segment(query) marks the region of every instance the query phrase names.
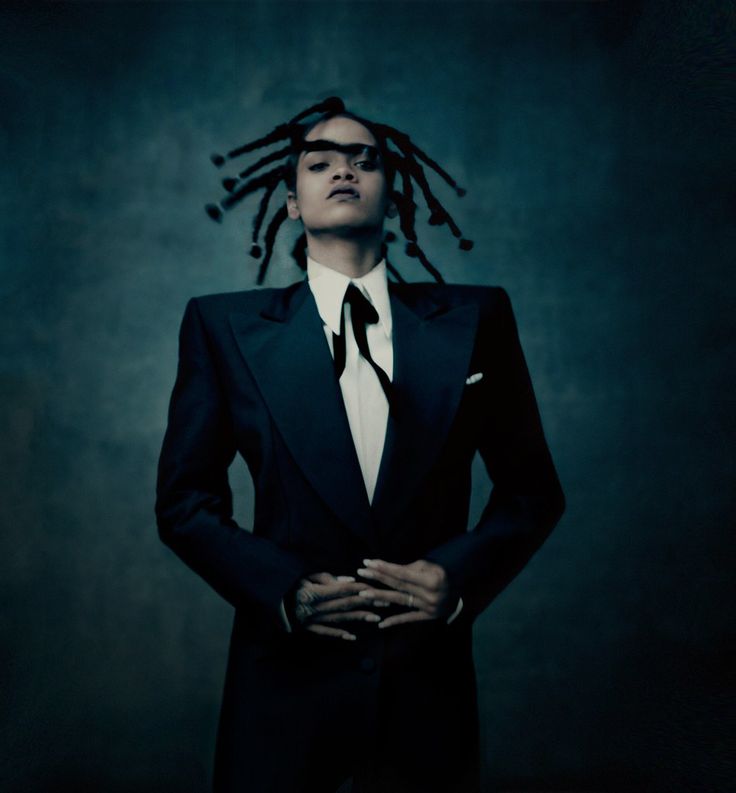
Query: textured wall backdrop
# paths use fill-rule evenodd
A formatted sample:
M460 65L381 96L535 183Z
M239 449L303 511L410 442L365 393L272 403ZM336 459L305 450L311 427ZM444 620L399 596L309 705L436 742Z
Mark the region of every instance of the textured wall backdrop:
M733 669L724 658L733 647L734 313L734 11L717 0L641 2L336 2L4 4L0 13L0 188L2 457L0 787L8 793L207 791L232 610L158 542L153 513L155 471L175 369L178 324L189 296L254 286L255 264L246 254L250 212L232 213L221 227L208 221L201 206L220 195L219 178L207 155L256 136L321 97L342 94L352 109L408 130L469 189L462 201L437 187L476 248L460 254L447 233L420 226L434 259L450 281L504 285L511 295L549 440L568 499L566 517L528 568L477 622L475 634L486 778L491 790L718 791L733 777ZM300 277L281 240L266 285L284 285ZM250 488L240 460L232 469L239 518L248 524ZM490 485L478 465L473 504L476 516ZM409 281L425 277L399 250L392 257Z

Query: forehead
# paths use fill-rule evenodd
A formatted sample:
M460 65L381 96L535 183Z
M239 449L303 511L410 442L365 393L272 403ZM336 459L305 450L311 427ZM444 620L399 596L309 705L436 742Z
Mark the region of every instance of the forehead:
M353 119L339 116L318 123L305 135L305 141L311 141L319 139L325 139L344 144L352 143L376 146L377 141L372 133L364 126Z

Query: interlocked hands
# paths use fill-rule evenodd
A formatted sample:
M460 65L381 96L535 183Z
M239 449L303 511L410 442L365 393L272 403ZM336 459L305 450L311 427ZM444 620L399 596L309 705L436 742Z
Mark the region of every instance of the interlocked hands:
M438 619L448 616L456 605L452 598L444 568L428 560L420 560L404 565L378 560L365 559L363 568L356 570L359 576L372 582L379 582L388 588L373 587L350 576L335 576L327 572L312 574L301 580L295 594L294 613L302 628L315 633L351 640L356 638L353 633L332 625L349 620L363 620L378 623L379 629L410 622ZM405 606L408 610L385 619L370 609L384 607L390 604Z

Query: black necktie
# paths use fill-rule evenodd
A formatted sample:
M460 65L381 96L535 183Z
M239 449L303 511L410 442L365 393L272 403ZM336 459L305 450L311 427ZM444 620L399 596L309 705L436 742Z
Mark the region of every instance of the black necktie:
M345 320L345 303L349 303L351 307L351 320L355 339L360 353L374 370L379 380L387 399L390 410L393 406L392 401L392 384L385 371L378 366L371 356L366 335L366 325L378 323L378 313L361 291L355 284L350 283L345 294L341 311L340 328L340 335L333 334L334 367L338 381L344 370L346 361Z

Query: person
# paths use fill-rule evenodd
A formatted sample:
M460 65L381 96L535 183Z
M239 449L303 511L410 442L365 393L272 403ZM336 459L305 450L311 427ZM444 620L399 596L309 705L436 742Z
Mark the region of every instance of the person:
M252 255L264 256L258 241L271 195L283 180L288 193L265 233L267 267L278 227L287 217L304 228L293 252L306 276L285 288L260 288L191 298L181 322L179 361L158 468L156 514L161 540L235 608L216 746L213 780L215 793L331 793L351 779L354 793L478 793L481 767L472 629L475 619L522 569L558 522L566 503L548 448L508 294L502 287L447 284L419 247L411 180L419 185L436 225L447 224L465 251L471 246L431 191L421 161L461 192L449 175L399 131L348 112L341 100L331 99L310 108L266 137L212 160L217 164L287 138L290 144L225 183L227 198L206 210L215 219L260 187L265 193L254 223ZM384 221L398 216L409 254L418 258L436 280L406 283L388 258ZM250 531L234 522L227 470L239 452L254 481L254 520ZM468 531L471 464L478 451L494 485L478 523ZM258 168L276 161L278 155L287 161L263 176L252 176Z

